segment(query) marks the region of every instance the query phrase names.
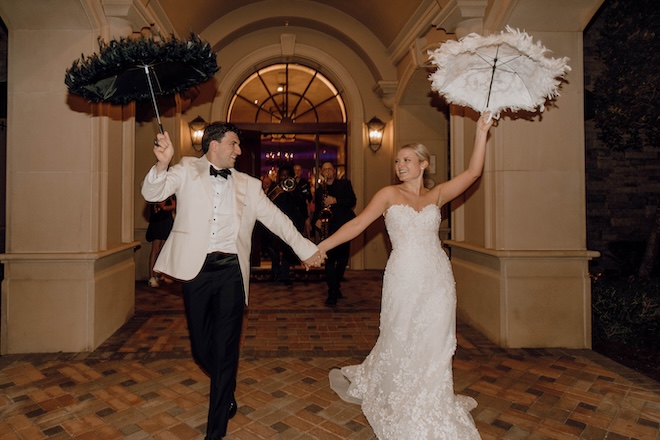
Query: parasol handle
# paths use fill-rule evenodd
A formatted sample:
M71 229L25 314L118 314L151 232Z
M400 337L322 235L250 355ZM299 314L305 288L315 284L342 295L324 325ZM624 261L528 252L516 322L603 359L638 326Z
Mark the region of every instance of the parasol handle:
M493 62L492 69L492 73L489 87L487 99L486 108L488 108L489 103L492 90L493 83L497 65L498 58L497 58L499 51L500 45L497 45L496 53Z
M148 65L144 66L145 73L150 91L153 106L155 114L157 118L160 133L164 135L164 132L159 113L154 92L153 86L152 84Z

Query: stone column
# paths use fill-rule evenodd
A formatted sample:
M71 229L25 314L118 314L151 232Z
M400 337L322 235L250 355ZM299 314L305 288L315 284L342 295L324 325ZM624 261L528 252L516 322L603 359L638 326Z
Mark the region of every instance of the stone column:
M107 38L132 27L119 17L108 21L100 4L93 2L80 2L80 11L36 10L25 3L9 3L11 7L3 8L9 29L7 174L7 238L6 253L0 256L5 268L2 290L0 349L1 354L36 352L80 352L93 350L112 334L133 314L135 275L133 229L133 183L134 127L132 106L122 107L87 103L83 98L69 94L64 83L65 71L82 53L88 55L98 50L97 35ZM63 18L56 13L64 14L70 27L65 30L57 25ZM71 17L81 20L74 26ZM20 19L34 16L33 21Z
M558 347L587 348L591 346L591 293L588 261L599 254L586 250L583 102L581 32L561 30L532 33L527 26L527 31L554 51L555 56L569 56L572 68L555 107L529 119L504 117L493 130L489 142L484 175L465 195L452 203L452 241L448 241L457 285L459 315L499 345L505 347ZM456 175L466 167L470 157L475 131L476 112L452 106L451 127L452 174ZM436 23L447 31L483 33L475 9L471 8L462 21L456 12L441 16L451 27ZM456 10L461 11L461 5L480 3L456 1Z

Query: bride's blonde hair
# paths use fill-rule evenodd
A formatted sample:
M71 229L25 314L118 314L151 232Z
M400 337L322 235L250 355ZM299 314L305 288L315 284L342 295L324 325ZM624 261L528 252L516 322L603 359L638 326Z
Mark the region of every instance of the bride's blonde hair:
M411 143L401 146L400 150L406 149L410 149L416 154L420 161L427 161L427 163L430 163L430 154L428 148L424 145L420 143ZM428 167L424 167L424 176L428 176Z

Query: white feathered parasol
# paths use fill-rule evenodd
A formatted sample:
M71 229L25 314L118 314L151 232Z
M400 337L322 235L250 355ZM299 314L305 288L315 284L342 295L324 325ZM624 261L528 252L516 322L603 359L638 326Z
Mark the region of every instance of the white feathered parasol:
M548 50L539 42L535 42L527 33L507 27L502 33L483 36L473 33L457 41L446 41L438 49L429 52L430 61L438 66L436 71L430 75L431 88L446 98L449 103L470 107L481 113L489 111L495 119L499 118L501 111L512 110L543 111L547 100L559 96L558 88L564 75L572 69L567 65L569 59L565 57L559 59L547 57Z

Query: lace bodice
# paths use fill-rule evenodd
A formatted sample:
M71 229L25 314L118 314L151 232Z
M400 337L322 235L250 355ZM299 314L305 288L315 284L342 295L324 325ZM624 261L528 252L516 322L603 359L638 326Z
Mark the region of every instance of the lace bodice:
M391 241L394 250L403 250L407 249L414 250L415 248L432 246L432 250L437 250L440 246L440 241L438 235L439 228L441 220L440 209L435 205L427 205L419 212L407 205L391 205L385 213L385 222Z

